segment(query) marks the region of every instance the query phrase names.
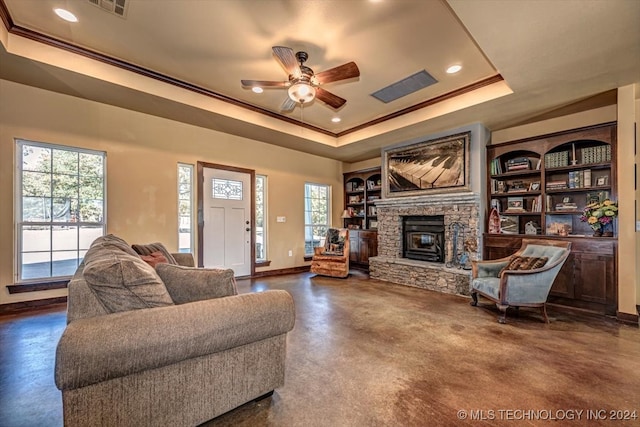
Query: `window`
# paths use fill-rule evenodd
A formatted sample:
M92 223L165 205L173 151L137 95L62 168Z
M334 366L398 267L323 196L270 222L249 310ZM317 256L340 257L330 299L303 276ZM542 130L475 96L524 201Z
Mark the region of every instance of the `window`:
M234 200L243 201L243 185L242 181L232 180L217 178L212 178L212 188L213 190L212 197L216 199L230 200Z
M313 255L313 248L320 245L322 240L325 238L328 227L329 229L330 193L330 187L326 185L305 183L305 255Z
M179 252L184 253L192 253L193 249L193 237L194 235L192 226L193 208L193 165L185 164L178 164L178 214Z
M16 199L17 247L17 282L42 281L69 277L73 275L91 243L105 232L106 193L105 182L106 157L104 152L85 150L27 141L17 140Z
M255 196L255 205L256 213L255 211L256 234L256 262L267 261L266 250L266 201L266 181L267 177L263 175L256 175Z

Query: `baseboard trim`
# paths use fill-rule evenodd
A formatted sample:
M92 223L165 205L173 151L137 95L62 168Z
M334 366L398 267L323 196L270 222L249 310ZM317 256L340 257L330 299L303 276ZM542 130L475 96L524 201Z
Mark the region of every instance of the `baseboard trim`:
M281 275L294 274L302 273L310 271L310 266L300 266L296 267L281 269L272 270L256 272L254 273L253 278Z
M617 320L623 323L636 326L638 327L639 325L639 316L636 314L632 314L620 312L618 311L616 314Z
M12 314L23 311L36 309L56 304L67 304L67 296L62 296L58 297L27 301L12 303L0 305L0 315L7 314Z

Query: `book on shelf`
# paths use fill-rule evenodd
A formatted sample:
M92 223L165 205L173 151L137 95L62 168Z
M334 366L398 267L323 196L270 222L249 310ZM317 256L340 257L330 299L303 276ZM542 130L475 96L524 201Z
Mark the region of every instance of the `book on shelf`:
M520 157L511 159L506 162L507 171L529 170L531 167L530 160L525 157Z
M546 184L546 189L549 190L555 190L564 189L568 188L568 185L566 181L548 181Z
M532 203L532 207L531 211L534 212L541 212L542 210L542 195L539 195L533 199Z
M544 158L545 164L545 168L556 168L561 167L568 166L569 160L569 151L560 151L562 152L547 153Z
M608 144L592 147L585 147L581 149L581 164L605 163L611 161L611 146Z
M497 175L502 174L502 170L501 163L499 159L493 159L490 165L490 169L491 175Z

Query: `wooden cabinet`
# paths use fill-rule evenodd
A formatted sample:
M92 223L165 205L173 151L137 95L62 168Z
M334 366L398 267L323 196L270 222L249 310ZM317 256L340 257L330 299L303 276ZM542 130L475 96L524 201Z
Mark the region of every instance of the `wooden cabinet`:
M357 230L353 229L349 230L350 252L350 264L357 268L357 267L364 268L368 268L369 262L369 257L377 256L377 232L368 230Z
M616 123L600 125L494 145L487 147L487 210L495 208L499 211L499 225L490 221L483 242L483 259L494 259L508 256L520 248L522 237L568 240L572 242L572 252L555 281L548 302L615 316L617 307L617 232L614 228L614 237L595 237L589 224L580 220L584 207L592 201L617 200L616 153Z
M374 202L381 198L381 168L373 168L344 174L345 198L345 210L349 215L343 218L343 226L350 229L350 263L355 267L368 268L368 258L377 255L377 209Z
M549 236L540 236L536 238L572 241L571 253L553 284L548 301L549 303L569 306L607 315L616 315L617 303L617 283L616 274L617 240L612 238L555 237ZM495 259L508 256L516 252L521 246L522 239L530 236L517 236L490 234L485 234L483 238L483 259Z

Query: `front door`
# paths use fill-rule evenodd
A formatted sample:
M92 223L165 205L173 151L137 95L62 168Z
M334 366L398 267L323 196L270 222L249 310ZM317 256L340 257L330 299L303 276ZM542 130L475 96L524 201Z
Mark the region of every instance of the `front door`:
M252 275L252 217L251 213L252 205L252 181L253 173L235 169L222 169L204 166L202 174L203 178L202 185L202 245L201 250L203 266L209 268L233 268L236 277Z

